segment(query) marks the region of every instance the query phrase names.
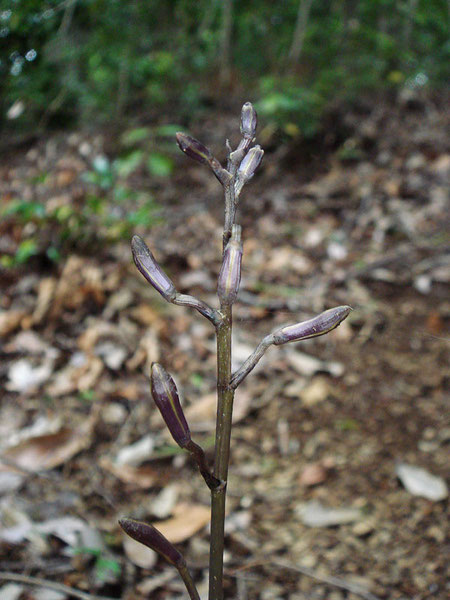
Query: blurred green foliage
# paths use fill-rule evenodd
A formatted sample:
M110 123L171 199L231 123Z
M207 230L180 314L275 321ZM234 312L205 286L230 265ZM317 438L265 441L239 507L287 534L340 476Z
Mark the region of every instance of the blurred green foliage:
M91 249L97 245L129 237L136 226L149 227L154 222L156 206L149 191L139 191L149 179L155 181L173 174L174 133L182 127L166 124L176 121L186 124L206 106L228 106L231 99L254 101L260 113L268 139L275 130L289 138L312 137L321 131L324 113L331 103L350 101L375 91L434 89L447 85L449 72L448 6L446 0L248 0L145 0L0 0L0 124L9 142L10 133L42 132L51 127L108 127L117 136L117 159L97 156L83 176L83 197L57 205L44 199L30 201L12 196L0 207L0 216L15 228L16 249L0 258L0 266L16 267L39 255L56 262L70 249ZM357 158L358 147L342 147L341 159ZM43 188L51 174L41 173L30 184Z
M315 135L323 110L331 100L348 99L375 89L445 85L449 63L448 8L446 0L286 0L278 2L263 0L232 1L204 0L145 0L11 0L3 3L0 13L0 103L2 124L28 130L39 125L66 125L74 122L99 123L142 115L187 119L206 103L229 96L229 89L245 90L245 97L256 101L267 122L283 129L287 135ZM149 170L156 174L166 175L171 169L163 154L154 154L146 160ZM231 11L231 31L226 31L224 12ZM304 22L295 27L303 7ZM294 41L301 50L293 56ZM227 36L230 50L229 56L225 56Z
M42 200L25 200L14 197L0 207L0 217L5 223L9 222L11 226L17 226L22 232L14 254L4 254L0 256L0 265L7 268L13 268L25 263L35 255L45 255L51 262L56 262L70 250L74 249L83 251L131 237L137 226L149 227L158 220L157 212L158 206L149 192L135 190L136 186L130 183L129 178L144 168L143 161L147 160L146 169L155 177L165 177L171 173L173 164L170 156L148 153L129 143L123 145L124 151L114 160L109 160L106 156L98 155L93 161L91 169L84 172L80 177L84 184L84 196L72 202L70 196L62 196L66 201L60 203L48 202L46 194L47 173L42 173L32 183L39 183L42 188L40 196ZM155 166L148 163L153 156L161 157L156 159ZM123 135L132 137L134 129ZM152 137L151 130L148 130L148 136Z

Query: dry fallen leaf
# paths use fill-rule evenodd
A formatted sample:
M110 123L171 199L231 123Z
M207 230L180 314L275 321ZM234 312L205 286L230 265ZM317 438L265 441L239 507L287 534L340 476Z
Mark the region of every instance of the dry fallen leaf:
M192 431L210 431L214 426L216 418L217 406L217 394L214 392L204 396L191 405L184 411ZM233 423L237 423L244 419L250 411L252 395L247 390L239 390L234 400Z
M137 349L134 355L125 363L128 370L133 371L137 369L141 364L145 362L145 371L149 372L152 362L158 362L160 358L160 348L158 338L155 330L149 328L141 338Z
M311 463L306 465L299 478L300 485L305 486L313 486L318 484L324 482L327 476L327 469L320 463Z
M64 428L55 433L37 436L30 438L19 444L4 451L2 455L8 462L19 468L32 472L52 469L66 462L76 454L90 445L92 438L93 427L98 415L98 411L93 411L90 417L77 428Z
M209 523L210 519L210 508L203 505L195 504L180 503L175 507L173 512L174 516L168 520L152 523L170 542L176 544L184 541L196 533Z
M79 391L85 391L93 388L103 370L103 363L101 359L97 357L88 357L81 352L77 352L72 357L68 365L56 373L52 382L46 387L46 391L52 396L59 396Z
M330 392L330 385L324 377L316 377L312 379L310 384L300 391L300 396L305 406L314 406L319 403L325 400L329 396Z
M70 256L66 261L54 294L54 298L49 315L49 317L53 319L57 318L64 309L68 309L75 310L84 303L86 299L90 297L99 305L103 305L105 301L104 284L102 279L103 275L102 269L98 266L87 263L85 258L74 256Z
M124 464L118 465L113 462L107 457L102 457L100 460L100 466L104 469L112 474L123 482L141 489L147 489L152 487L157 484L163 484L161 475L158 471L149 465L145 465L138 467Z
M161 328L162 321L160 312L157 311L147 304L140 304L134 308L130 312L130 316L135 320L142 325L151 327L159 329Z
M54 297L57 283L56 279L49 277L50 278L45 278L40 281L36 306L32 316L33 324L38 324L42 322L49 310Z
M0 336L6 336L17 328L20 324L23 318L26 314L26 312L22 310L11 310L7 311L0 311Z

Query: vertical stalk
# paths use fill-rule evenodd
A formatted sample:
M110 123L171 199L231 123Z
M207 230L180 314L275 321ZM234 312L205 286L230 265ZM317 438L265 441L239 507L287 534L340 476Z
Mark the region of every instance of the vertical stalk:
M211 532L210 555L209 591L209 600L223 600L223 565L226 488L230 451L230 446L234 390L230 387L231 369L231 344L232 322L232 306L222 306L223 321L216 327L217 343L217 380L218 402L216 430L215 460L214 467L214 476L224 484L211 491Z

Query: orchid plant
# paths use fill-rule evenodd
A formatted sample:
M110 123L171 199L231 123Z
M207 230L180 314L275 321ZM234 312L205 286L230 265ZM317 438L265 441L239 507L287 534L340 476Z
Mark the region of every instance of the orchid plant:
M215 308L193 296L179 293L174 284L157 262L147 245L139 236L134 236L131 244L133 257L137 268L145 278L166 301L178 305L194 308L214 326L217 343L217 419L216 423L214 463L212 469L208 464L204 450L191 439L191 433L181 405L176 384L171 376L161 364L153 363L150 376L153 398L175 442L192 456L211 493L211 523L209 577L209 600L223 600L223 568L225 509L232 423L232 414L235 391L257 364L270 346L296 342L323 335L337 327L350 314L350 306L339 306L328 310L309 320L282 327L264 337L254 351L236 371L232 372L232 307L237 298L240 284L243 249L241 238L241 226L236 223L236 212L242 189L253 176L262 161L264 152L259 145L254 145L257 123L257 114L251 103L247 102L242 107L240 126L242 138L234 151L227 139L227 162L226 169L205 145L188 135L177 133L177 142L181 150L190 158L209 167L223 187L225 206L222 264L218 278L217 291L220 308ZM178 570L191 600L201 600L183 555L153 526L130 518L122 518L119 522L123 530L134 539L157 552Z

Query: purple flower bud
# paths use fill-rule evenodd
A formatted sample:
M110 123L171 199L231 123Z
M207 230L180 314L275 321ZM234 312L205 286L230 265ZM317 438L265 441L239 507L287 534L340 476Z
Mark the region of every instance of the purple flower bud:
M176 135L177 142L180 148L186 155L200 163L210 165L214 158L210 150L200 142L194 138L179 131Z
M258 144L249 150L249 151L243 159L238 169L238 174L239 178L244 182L248 181L254 174L256 170L259 166L263 158L264 152Z
M344 305L327 310L315 317L306 321L298 323L294 325L286 326L272 333L274 345L278 345L290 342L300 341L325 334L336 328L349 314L353 308Z
M158 553L166 559L169 563L178 568L185 566L185 560L181 553L153 526L136 520L131 518L120 518L119 524L126 534L136 541L150 548Z
M143 240L139 236L134 235L131 243L133 258L137 268L152 286L169 302L175 297L177 293L174 285L170 278L163 271L156 261L153 255Z
M243 250L241 240L241 227L233 224L231 237L225 248L222 265L218 280L218 295L222 305L229 305L233 304L237 297L241 278L241 265Z
M174 440L180 447L185 448L191 439L190 431L183 412L180 402L177 388L173 379L167 371L159 363L153 363L151 370L151 389L154 400Z
M257 125L257 115L256 111L253 106L250 102L246 102L242 108L240 129L243 136L246 137L252 138L255 136Z

